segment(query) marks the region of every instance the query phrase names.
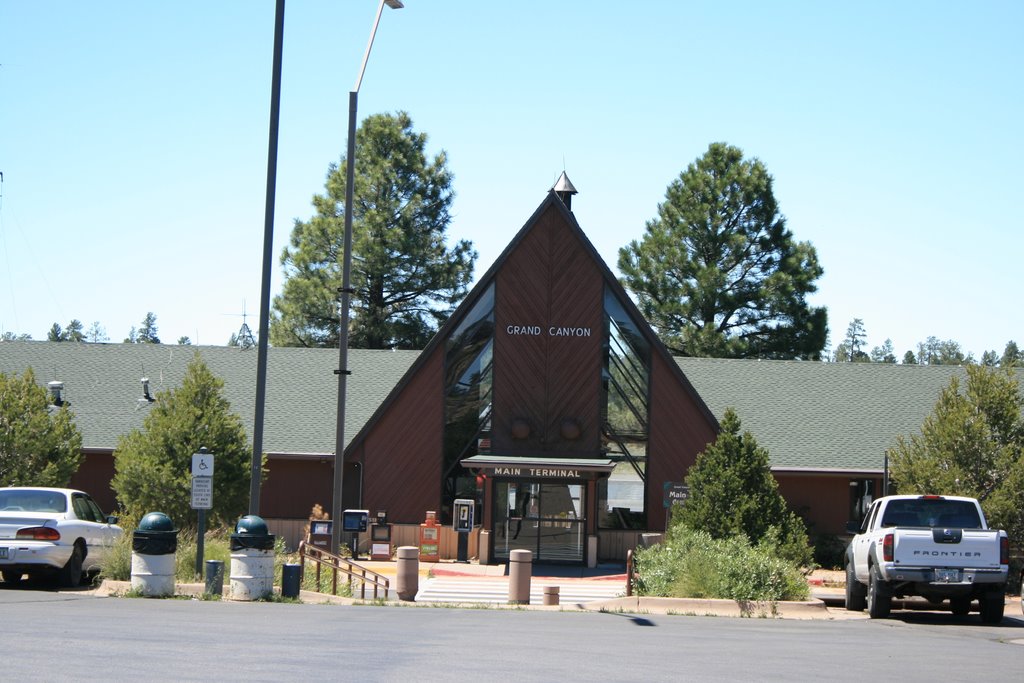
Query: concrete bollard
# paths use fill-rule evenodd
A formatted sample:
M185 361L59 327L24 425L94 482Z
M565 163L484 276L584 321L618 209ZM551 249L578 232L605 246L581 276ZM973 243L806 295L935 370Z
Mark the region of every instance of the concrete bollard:
M415 546L402 546L397 549L397 565L395 587L398 598L404 601L414 601L418 590L419 566L419 548Z
M530 599L532 564L532 551L519 549L510 551L508 570L509 580L509 604L530 604Z
M560 604L560 586L544 586L543 591L543 605L548 606L556 606Z
M274 550L265 550L245 548L231 552L229 583L230 587L231 599L241 601L252 601L265 599L271 596L273 592L274 572Z
M139 594L148 597L168 597L174 595L176 583L175 579L176 559L175 554L151 555L132 552L131 560L131 588Z

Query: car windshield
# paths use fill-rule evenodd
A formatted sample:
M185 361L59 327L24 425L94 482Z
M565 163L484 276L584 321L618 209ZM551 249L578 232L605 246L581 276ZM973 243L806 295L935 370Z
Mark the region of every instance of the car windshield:
M62 513L67 511L67 499L63 494L55 491L22 489L20 490L12 490L0 491L0 511Z
M976 507L971 501L961 501L938 498L892 500L887 506L881 526L961 528L974 529L981 529L981 521Z

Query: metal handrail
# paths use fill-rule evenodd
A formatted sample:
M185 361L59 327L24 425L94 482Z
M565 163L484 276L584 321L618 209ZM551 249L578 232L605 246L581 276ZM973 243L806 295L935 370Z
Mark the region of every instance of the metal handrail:
M348 559L308 544L304 539L299 545L299 551L301 571L300 582L304 576L307 558L316 565L316 585L318 590L321 584L321 571L324 566L332 572L331 593L337 596L338 578L338 573L342 572L348 576L348 582L351 594L353 581L360 581L360 599L366 599L366 588L367 584L373 585L373 599L379 599L378 591L382 588L385 598L388 596L390 581L386 576L379 574Z

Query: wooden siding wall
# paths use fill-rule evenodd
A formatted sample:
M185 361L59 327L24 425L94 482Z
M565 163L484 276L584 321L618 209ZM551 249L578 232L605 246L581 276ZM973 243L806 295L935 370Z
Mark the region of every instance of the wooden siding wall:
M421 523L429 509L440 513L441 470L443 458L443 345L437 347L366 437L361 452L349 454L349 460L362 458L363 462L363 486L361 506L373 513L378 510L386 510L392 523Z
M268 463L268 474L261 487L260 498L260 515L266 518L308 518L314 505L318 504L329 514L332 508L333 490L333 459L301 459L269 458Z
M93 452L85 453L78 470L71 478L69 487L86 492L95 500L105 514L113 514L118 508L115 493L112 488L112 480L115 473L113 453L109 452Z
M635 531L601 530L598 534L598 560L602 562L625 562L628 551L636 548L640 543L640 537L643 532Z
M596 454L600 447L599 403L603 314L603 280L598 269L555 207L549 208L511 254L496 277L496 326L494 378L495 382L492 441L494 452L538 455L551 452ZM588 328L591 336L550 336L549 327ZM529 438L512 439L512 422L524 418L531 427ZM562 422L567 419L575 420L581 430L578 438L569 440L562 437ZM511 325L539 327L538 335L508 335L507 328Z
M860 474L811 474L775 473L775 477L779 484L779 490L791 508L802 516L808 524L808 532L811 537L820 534L844 535L849 513L850 480L875 479L875 497L881 495L881 478Z
M665 529L664 482L682 482L690 466L695 462L696 458L716 436L716 429L683 384L677 380L672 368L668 367L661 354L653 353L651 382L649 455L645 497L648 514L648 529L657 532Z

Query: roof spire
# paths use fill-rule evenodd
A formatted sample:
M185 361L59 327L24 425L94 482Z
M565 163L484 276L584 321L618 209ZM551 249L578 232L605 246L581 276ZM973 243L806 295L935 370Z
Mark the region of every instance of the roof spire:
M560 176L552 188L552 189L565 205L571 212L571 196L578 193L566 174L564 169Z

